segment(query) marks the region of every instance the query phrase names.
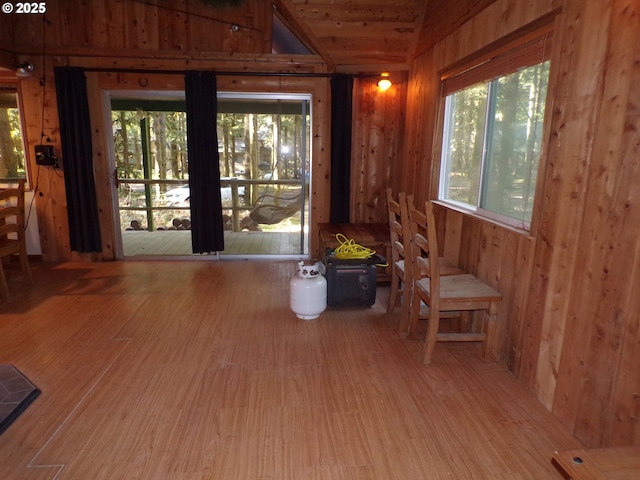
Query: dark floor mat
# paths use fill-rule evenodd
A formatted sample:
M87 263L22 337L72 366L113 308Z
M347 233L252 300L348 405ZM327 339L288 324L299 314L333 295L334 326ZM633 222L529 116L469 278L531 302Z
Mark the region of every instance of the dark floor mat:
M0 364L0 435L4 432L34 400L40 394L40 390L33 385L25 376L12 365L6 364Z

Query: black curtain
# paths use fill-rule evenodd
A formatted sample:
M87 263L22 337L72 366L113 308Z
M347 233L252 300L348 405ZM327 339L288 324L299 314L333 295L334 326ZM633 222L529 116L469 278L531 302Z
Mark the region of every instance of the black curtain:
M102 248L93 167L91 132L85 73L83 69L74 67L56 67L55 72L55 79L59 117L64 174L71 250L79 252L101 252Z
M330 223L350 223L350 201L352 124L352 103L353 77L349 75L333 75L331 82L331 184Z
M224 239L220 182L219 158L217 132L217 82L214 72L192 71L185 74L185 89L187 128L187 145L190 194L192 253L209 253L224 250Z

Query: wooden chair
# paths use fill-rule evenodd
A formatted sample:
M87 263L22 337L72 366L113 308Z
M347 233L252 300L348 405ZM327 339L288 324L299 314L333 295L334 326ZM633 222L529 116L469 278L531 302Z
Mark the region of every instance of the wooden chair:
M393 199L393 193L391 188L387 188L387 209L389 220L389 237L391 244L391 290L387 304L387 313L391 313L397 304L398 297L402 297L404 290L404 258L405 256L403 222L400 203L406 202L404 192L398 193L398 200Z
M492 337L498 306L502 298L501 294L471 274L442 275L440 262L429 261L430 258L438 258L438 247L432 203L428 201L425 205L426 229L426 236L419 232L417 219L423 214L415 209L411 213L411 222L414 289L411 311L411 327L416 326L421 300L429 307L429 313L427 333L425 343L424 364L430 364L436 341L483 341L483 358L488 358L487 340ZM471 311L483 311L483 322L482 331L478 333L469 331L466 327L461 332L443 333L439 331L441 317L443 313L454 311L465 312L467 320Z
M412 336L416 335L417 325L419 320L427 320L429 317L429 307L419 302L415 304L412 302L407 312L406 317L403 317L400 328ZM407 201L409 222L407 236L410 240L417 232L425 238L427 235L427 217L425 212L415 208L412 201ZM442 257L438 256L439 272L441 276L457 275L465 273L464 271L449 261ZM413 260L413 251L408 254L410 261L410 272L409 276L415 284L414 275L424 276L424 274L416 270ZM449 312L440 312L440 318L449 318L459 322L462 315L459 311L451 311ZM424 260L429 264L429 258ZM410 289L413 291L413 284Z
M27 255L25 233L24 206L24 196L25 180L20 180L17 187L13 187L4 189L0 189L0 296L7 297L9 293L8 287L4 271L4 267L3 263L6 258L18 254L23 275L29 284L33 284L32 278Z
M409 310L411 303L411 292L413 285L411 278L411 269L409 265L411 261L410 230L409 225L408 200L404 192L398 193L398 201L394 200L391 188L387 188L387 208L389 212L389 225L391 244L391 290L387 307L387 313L392 313L400 296L402 303L399 328L406 330L408 324Z

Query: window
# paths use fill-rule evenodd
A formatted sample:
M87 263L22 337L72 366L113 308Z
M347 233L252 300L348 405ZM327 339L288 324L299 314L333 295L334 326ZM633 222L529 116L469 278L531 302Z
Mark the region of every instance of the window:
M18 107L18 96L14 87L4 87L0 84L0 180L10 180L18 178L25 178L26 174L25 157L22 133L20 113Z
M439 199L471 209L483 215L520 228L528 229L531 222L536 181L541 150L544 114L549 71L550 33L509 49L490 59L483 58L474 66L457 67L460 72L443 79L444 113Z
M297 193L306 190L310 175L310 97L306 95L284 94L248 94L219 92L217 125L220 157L220 171L222 183L222 203L226 214L235 220L235 228L248 224L256 203L260 197L271 198L280 203ZM115 98L111 101L115 160L119 181L122 224L126 229L133 222L150 229L171 225L176 210L189 210L188 166L185 105L183 100ZM232 191L236 191L240 194L233 205ZM287 219L287 223L296 220L304 222L305 218ZM140 212L136 218L129 218L134 211ZM260 229L277 228L264 224ZM300 196L300 207L307 195Z
M308 222L310 207L308 191L311 175L311 96L307 94L217 92L217 129L222 207L230 255L294 255L307 254L309 250ZM117 169L120 223L123 230L161 230L190 229L190 200L185 103L182 92L146 92L141 99L136 92L119 92L111 101L111 116L113 133L115 165ZM234 243L227 233L260 232L271 234L275 238L262 242L254 234L254 241ZM126 240L123 252L128 255Z

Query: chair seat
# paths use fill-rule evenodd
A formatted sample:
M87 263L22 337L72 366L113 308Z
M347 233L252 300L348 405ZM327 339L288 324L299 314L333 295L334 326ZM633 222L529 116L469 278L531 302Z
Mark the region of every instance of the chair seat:
M398 271L404 273L405 271L405 263L404 259L402 259L395 262L394 263L394 267L398 269Z
M2 239L0 242L0 258L11 254L20 252L21 245L18 240L8 239Z
M483 356L486 360L490 357L496 329L495 323L502 295L496 290L471 274L442 275L441 270L441 260L428 263L439 253L434 212L432 202L426 202L424 213L417 209L410 211L412 247L414 289L409 332L413 334L418 319L421 301L428 305L430 310L425 343L424 364L430 364L436 341L475 341L482 342ZM450 315L455 311L460 311L461 327L457 332L445 333L439 331L440 318L444 318L443 311ZM482 327L480 331L469 331L471 316L475 311L482 312ZM426 232L421 234L420 227Z
M471 274L464 274L460 275L440 276L440 310L454 310L467 308L471 305L478 309L486 309L493 302L499 301L503 298L500 293ZM416 281L416 286L427 298L431 298L430 287L430 283L428 278L424 278Z

